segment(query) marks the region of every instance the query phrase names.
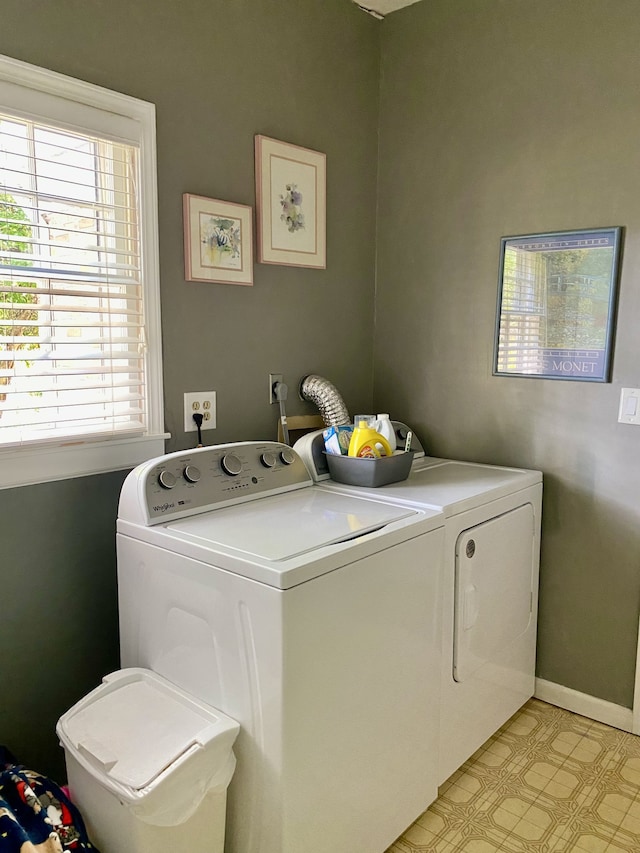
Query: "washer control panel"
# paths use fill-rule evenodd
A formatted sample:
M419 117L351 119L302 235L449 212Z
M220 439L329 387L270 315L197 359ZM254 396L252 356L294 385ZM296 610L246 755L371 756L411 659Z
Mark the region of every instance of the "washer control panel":
M244 442L234 444L220 445L169 454L138 466L129 476L142 487L138 492L139 499L143 497L146 523L151 524L232 503L255 496L311 485L312 481L300 456L288 445L275 442ZM119 517L127 519L129 502L121 498ZM125 481L123 496L127 492Z

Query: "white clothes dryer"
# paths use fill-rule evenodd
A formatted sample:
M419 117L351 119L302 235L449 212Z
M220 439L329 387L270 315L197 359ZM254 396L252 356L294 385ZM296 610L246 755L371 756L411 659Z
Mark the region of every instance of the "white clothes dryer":
M388 503L376 496L339 494L313 484L299 455L285 445L272 442L245 442L174 453L146 462L129 474L122 488L117 526L118 576L122 665L147 667L237 720L242 728L236 743L237 767L229 791L226 853L382 853L437 796L437 745L440 696L440 595L444 518L439 510Z
M316 482L337 493L374 496L407 505L438 508L446 515L442 611L443 639L441 713L439 745L439 785L446 780L534 694L542 487L542 474L538 472L427 457L418 440L413 436L414 460L407 480L376 488L351 487L329 479L321 430L305 435L295 445ZM405 424L394 422L399 447L403 446L409 428Z

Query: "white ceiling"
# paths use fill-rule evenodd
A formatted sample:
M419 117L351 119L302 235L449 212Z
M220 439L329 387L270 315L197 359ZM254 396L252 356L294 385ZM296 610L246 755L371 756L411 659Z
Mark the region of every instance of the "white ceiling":
M417 0L354 0L357 4L366 10L375 12L383 16L419 1Z

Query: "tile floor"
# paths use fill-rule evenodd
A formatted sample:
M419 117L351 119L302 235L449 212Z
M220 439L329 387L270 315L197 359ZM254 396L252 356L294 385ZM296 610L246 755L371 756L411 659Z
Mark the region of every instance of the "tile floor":
M532 699L461 768L440 789L438 799L386 853L549 853L640 853L640 738Z

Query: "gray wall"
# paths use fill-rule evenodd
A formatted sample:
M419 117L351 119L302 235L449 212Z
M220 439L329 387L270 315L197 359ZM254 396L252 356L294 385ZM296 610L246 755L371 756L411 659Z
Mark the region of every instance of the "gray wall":
M219 429L205 435L209 443L276 436L277 407L267 405L268 372L281 372L290 386L289 413L314 413L314 407L297 399L296 384L310 371L326 375L339 387L352 410L370 408L372 396L372 342L379 59L379 25L345 0L60 0L2 0L1 53L156 103L157 111L161 281L167 430L173 434L167 450L189 446L194 437L182 434L182 395L185 390L217 390ZM0 738L27 764L62 777L63 768L53 729L59 714L118 663L113 535L121 473L0 492ZM254 136L257 132L327 153L328 254L326 272L256 264L253 287L185 283L183 268L182 193L187 192L254 205Z
M62 754L58 748L54 730L58 716L98 683L102 675L118 667L118 630L114 532L118 494L125 475L120 471L108 474L22 488L0 491L0 743L9 747L26 766L64 778Z
M545 476L538 673L543 678L628 707L632 704L640 586L639 515L640 429L616 423L621 386L640 387L638 344L640 249L640 20L636 0L454 0L426 0L386 18L383 23L380 163L374 397L377 408L401 414L421 432L435 455L542 469ZM609 225L626 227L612 384L493 377L491 372L500 237L510 235Z

